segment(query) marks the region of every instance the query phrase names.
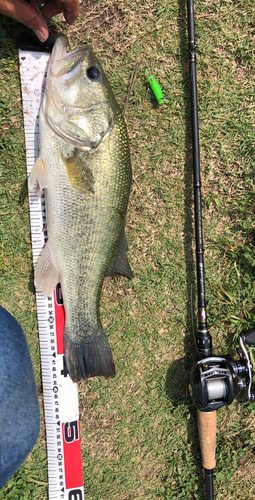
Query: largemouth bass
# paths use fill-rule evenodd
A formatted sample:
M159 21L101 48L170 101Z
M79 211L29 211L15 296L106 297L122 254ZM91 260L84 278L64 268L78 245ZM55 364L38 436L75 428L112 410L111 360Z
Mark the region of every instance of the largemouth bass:
M48 68L46 90L40 112L39 125L39 157L32 170L29 180L29 189L33 189L36 181L45 192L48 240L39 258L35 271L35 284L46 296L50 295L60 280L65 308L64 351L69 374L73 381L98 375L111 376L114 372L114 364L107 338L100 319L99 308L101 290L104 278L108 275L122 274L131 279L132 273L126 255L127 245L124 229L125 218L131 183L131 168L127 132L122 115L101 65L88 44L67 54L67 38L61 35L55 42Z

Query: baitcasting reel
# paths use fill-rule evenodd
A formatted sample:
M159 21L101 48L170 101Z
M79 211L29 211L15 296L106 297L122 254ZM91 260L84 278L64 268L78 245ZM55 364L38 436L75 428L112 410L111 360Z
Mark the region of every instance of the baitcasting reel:
M251 391L252 375L251 371L253 367L246 349L245 345L255 345L255 328L239 336L239 347L237 351L240 359L236 361L229 355L222 357L215 356L206 358L198 361L191 373L191 391L194 402L199 410L208 411L216 410L222 406L231 404L233 400L236 396L239 390L246 388L248 400L255 402L255 391Z

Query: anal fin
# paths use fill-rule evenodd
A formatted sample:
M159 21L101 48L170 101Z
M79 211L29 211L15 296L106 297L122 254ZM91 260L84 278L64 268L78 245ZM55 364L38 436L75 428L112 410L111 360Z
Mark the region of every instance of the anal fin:
M59 275L56 270L54 266L52 261L52 257L50 252L48 242L47 242L41 253L37 264L35 270L35 285L39 291L41 291L46 297L51 295L59 280Z
M106 274L106 276L111 276L122 275L128 278L128 279L132 279L133 277L133 273L130 267L127 256L126 254L128 250L128 246L126 237L125 232L123 232L123 236L120 245L119 249L113 262L110 268Z

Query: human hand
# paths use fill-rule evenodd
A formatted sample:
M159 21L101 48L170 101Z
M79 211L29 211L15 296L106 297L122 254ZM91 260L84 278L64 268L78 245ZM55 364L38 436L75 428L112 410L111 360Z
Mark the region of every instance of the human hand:
M20 22L29 28L33 30L36 35L42 42L46 41L49 36L48 28L45 20L43 16L50 18L62 12L68 24L72 24L79 15L79 0L31 0L30 4L23 0L0 0L0 13L10 17ZM43 4L44 4L42 8L42 15L36 8Z

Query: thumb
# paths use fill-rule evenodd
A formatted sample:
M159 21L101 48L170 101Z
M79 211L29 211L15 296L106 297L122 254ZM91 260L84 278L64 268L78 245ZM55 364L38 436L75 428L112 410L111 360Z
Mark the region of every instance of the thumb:
M0 0L0 12L20 22L30 29L32 29L41 42L46 41L49 35L47 25L45 20L38 10L37 10L25 1L23 0Z

